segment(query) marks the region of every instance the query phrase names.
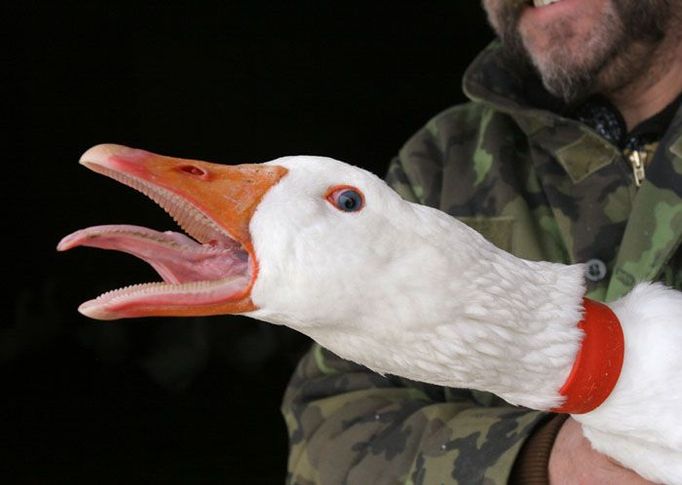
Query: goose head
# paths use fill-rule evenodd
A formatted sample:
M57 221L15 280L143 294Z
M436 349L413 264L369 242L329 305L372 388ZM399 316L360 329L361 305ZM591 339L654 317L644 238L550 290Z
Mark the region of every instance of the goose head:
M95 146L82 155L80 164L138 190L163 207L186 233L160 232L138 226L120 225L95 226L75 232L61 240L57 249L66 250L81 245L128 252L150 263L164 281L138 284L105 293L80 305L79 311L89 317L106 320L131 317L247 314L259 319L296 328L356 322L359 314L374 315L371 291L389 272L393 278L405 279L413 269L401 264L387 264L398 254L408 255L412 241L406 241L404 227L418 225L408 203L368 171L329 158L306 156L284 157L264 164L226 165L161 156L142 150L111 144Z

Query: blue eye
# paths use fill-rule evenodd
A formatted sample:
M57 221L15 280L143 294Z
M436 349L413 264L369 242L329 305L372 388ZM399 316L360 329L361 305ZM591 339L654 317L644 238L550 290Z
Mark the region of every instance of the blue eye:
M337 209L346 212L355 212L361 210L364 204L364 198L361 192L353 187L343 186L330 189L327 198Z
M362 204L362 199L360 195L356 192L351 190L347 190L338 195L337 202L337 207L344 211L350 212L358 210Z

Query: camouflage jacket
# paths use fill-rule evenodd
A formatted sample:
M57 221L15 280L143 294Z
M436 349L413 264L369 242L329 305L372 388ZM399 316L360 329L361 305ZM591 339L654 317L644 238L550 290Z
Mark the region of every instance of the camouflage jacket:
M568 263L592 261L592 276L587 280L589 297L608 301L624 294L638 281L660 280L679 289L682 285L682 251L677 250L682 237L682 108L676 114L646 170L646 178L639 189L635 185L629 160L615 147L585 125L529 101L539 84L515 77L512 71L502 68L498 48L492 45L475 60L465 75L463 87L471 102L448 110L435 117L404 146L390 167L387 180L406 199L437 207L471 225L498 246L524 258ZM509 405L491 394L432 386L392 377L382 377L314 345L294 374L282 405L291 441L288 484L311 484L506 484L520 446L545 415Z

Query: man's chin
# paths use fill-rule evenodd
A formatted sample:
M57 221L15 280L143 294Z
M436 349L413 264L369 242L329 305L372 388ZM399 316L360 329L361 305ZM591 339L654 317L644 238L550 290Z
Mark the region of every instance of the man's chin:
M525 56L529 61L547 91L552 95L561 99L569 105L586 97L594 91L599 70L600 63L598 59L584 59L584 52L575 52L568 43L552 45L549 49L537 50L530 46L524 46Z
M574 104L586 98L596 91L596 84L594 76L580 73L570 72L555 67L555 70L539 74L545 89L554 96L561 99L568 105Z

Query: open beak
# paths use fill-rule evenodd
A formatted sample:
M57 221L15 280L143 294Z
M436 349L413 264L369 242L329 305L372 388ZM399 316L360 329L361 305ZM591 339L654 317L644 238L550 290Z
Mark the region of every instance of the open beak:
M257 277L258 265L249 230L250 220L264 194L287 173L286 168L274 165L248 164L232 166L168 157L118 145L105 144L93 147L82 155L80 163L94 171L110 177L142 192L166 210L186 233L160 232L138 226L122 225L95 226L72 233L61 240L56 249L63 251L78 246L89 246L128 252L148 262L162 276L163 282L139 284L108 292L81 305L79 311L89 317L105 320L132 317L155 316L191 316L245 313L256 309L249 295Z

